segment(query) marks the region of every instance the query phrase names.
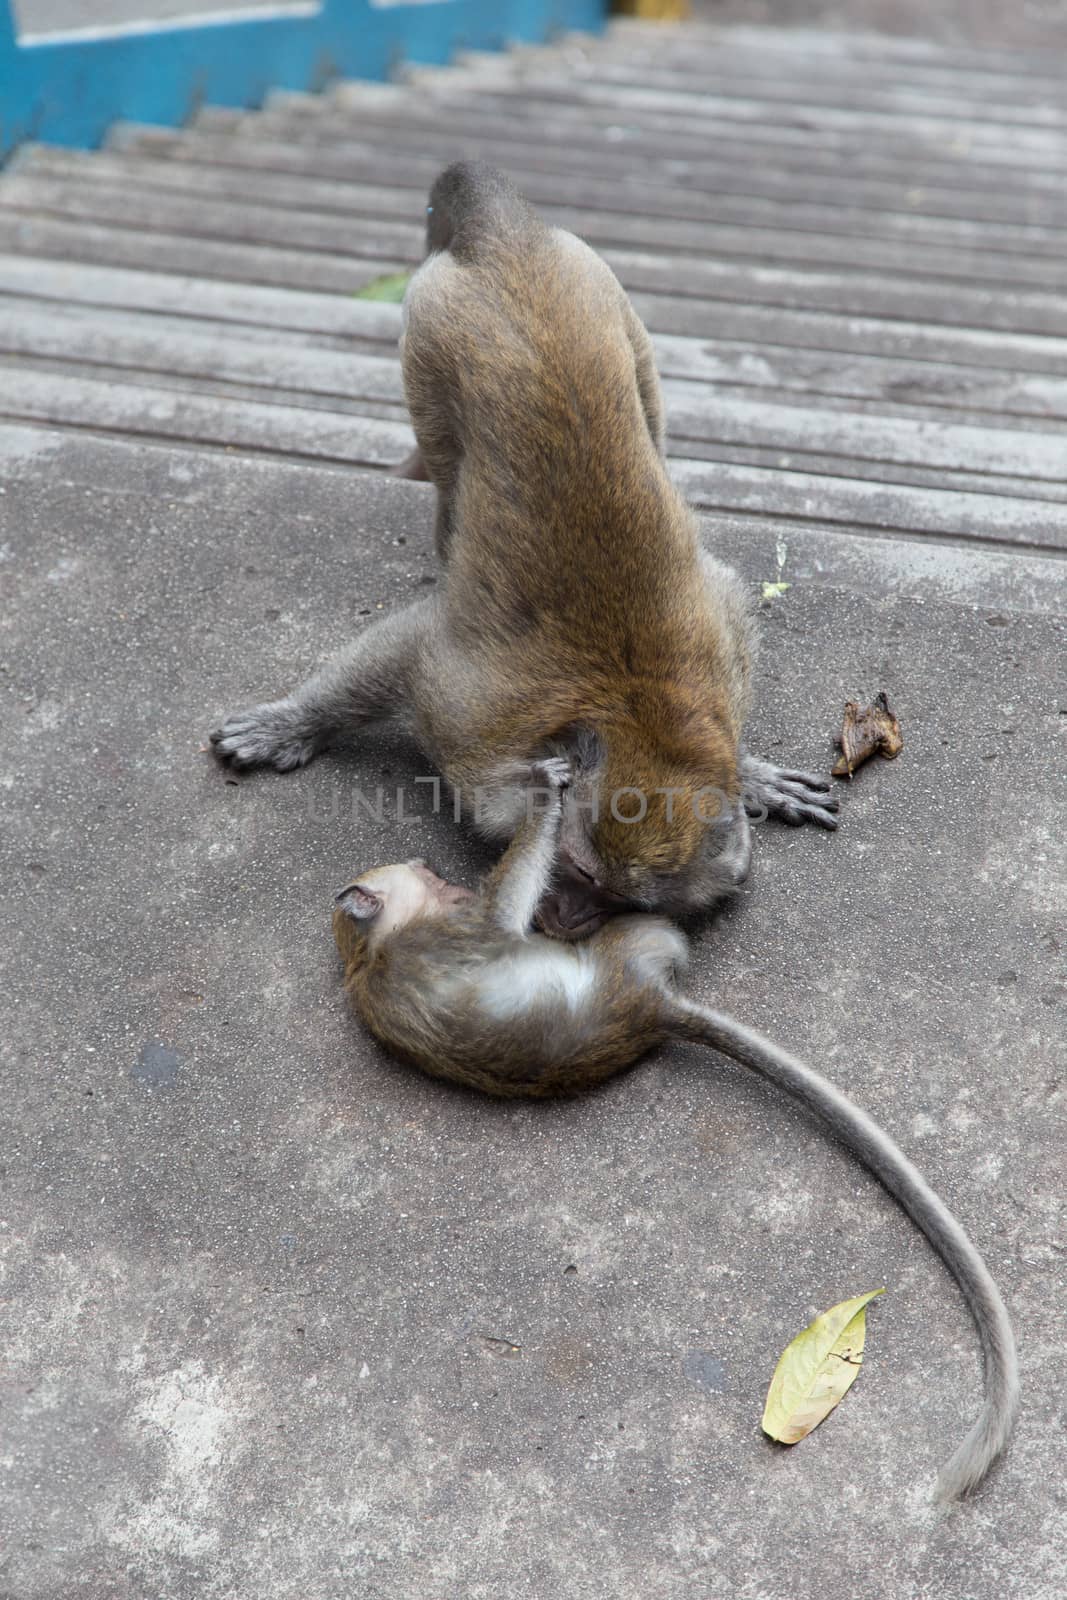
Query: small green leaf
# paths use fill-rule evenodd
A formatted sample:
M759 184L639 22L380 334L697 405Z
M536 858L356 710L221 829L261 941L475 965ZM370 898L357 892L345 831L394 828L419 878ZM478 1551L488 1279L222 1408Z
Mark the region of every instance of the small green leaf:
M362 287L354 291L352 297L382 302L400 303L403 299L412 273L405 272L381 275Z
M778 1362L770 1384L761 1425L765 1433L783 1444L793 1444L806 1436L834 1409L860 1372L865 1338L865 1305L886 1291L882 1288L841 1302L819 1316L785 1348Z
M774 582L763 582L761 600L769 602L781 596L791 587L791 583L786 581L778 581Z

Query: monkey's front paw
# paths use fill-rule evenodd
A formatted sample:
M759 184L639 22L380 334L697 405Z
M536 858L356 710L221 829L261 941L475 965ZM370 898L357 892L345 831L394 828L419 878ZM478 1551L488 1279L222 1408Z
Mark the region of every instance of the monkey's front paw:
M569 758L564 756L551 756L505 763L493 770L492 782L503 788L523 790L530 787L538 787L558 790L567 786L572 780L572 764Z
M771 763L744 756L740 765L745 809L749 816L772 815L794 827L809 821L832 831L838 827L838 800L831 795L829 781L802 771L779 768Z
M566 788L572 781L573 772L570 758L563 756L541 758L531 763L530 773L531 781L555 790Z
M292 701L283 700L254 707L230 717L209 736L214 753L219 760L236 768L270 765L282 773L306 765L318 751L320 744L304 715Z

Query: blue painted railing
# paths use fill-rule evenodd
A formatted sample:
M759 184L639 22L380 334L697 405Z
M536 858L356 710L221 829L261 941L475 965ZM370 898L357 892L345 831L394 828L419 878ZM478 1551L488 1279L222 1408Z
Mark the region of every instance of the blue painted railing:
M252 12L232 12L180 21L17 38L8 0L0 0L0 158L26 139L81 146L96 146L114 120L123 119L174 126L183 122L202 104L254 108L270 89L316 90L340 76L383 79L400 60L430 64L446 62L455 50L499 48L512 41L536 42L562 27L595 31L602 25L607 0L320 0L302 0Z

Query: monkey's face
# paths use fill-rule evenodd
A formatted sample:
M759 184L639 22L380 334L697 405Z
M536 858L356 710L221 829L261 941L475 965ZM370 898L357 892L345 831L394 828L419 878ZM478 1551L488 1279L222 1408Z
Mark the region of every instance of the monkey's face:
M541 930L552 937L572 940L586 938L612 916L632 910L659 911L678 916L708 907L735 890L748 876L751 853L749 822L739 801L708 820L701 819L698 831L683 841L663 832L662 820L651 836L642 837L639 824L618 831L588 826L576 811L565 815L554 883L539 905L536 921Z
M343 943L336 923L338 914L356 925L352 931L355 937L366 939L372 946L414 920L448 915L456 906L473 899L472 892L458 885L448 884L418 859L412 861L373 868L363 873L338 895L335 929L339 944Z
M599 929L611 916L638 908L634 900L613 892L573 863L564 858L559 862L553 888L540 900L534 921L539 930L550 937L568 940L583 939Z
M684 869L670 873L660 873L652 889L653 903L657 909L678 916L709 908L719 900L736 891L748 876L751 858L751 839L749 822L743 803L738 801L704 827L696 855Z

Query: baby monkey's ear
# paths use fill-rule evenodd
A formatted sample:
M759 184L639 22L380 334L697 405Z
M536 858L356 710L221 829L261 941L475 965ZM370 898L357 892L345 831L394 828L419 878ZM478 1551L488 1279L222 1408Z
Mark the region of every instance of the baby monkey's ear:
M381 911L383 902L379 895L357 882L349 885L336 896L336 903L340 909L355 920L371 920Z

